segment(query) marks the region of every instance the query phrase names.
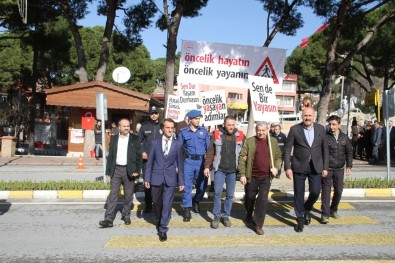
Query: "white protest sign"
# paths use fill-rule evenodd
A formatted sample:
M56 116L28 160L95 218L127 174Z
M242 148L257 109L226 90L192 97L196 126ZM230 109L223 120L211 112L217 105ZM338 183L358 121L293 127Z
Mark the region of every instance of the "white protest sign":
M218 86L227 86L249 88L248 75L252 75L272 78L275 84L282 84L284 67L286 56L286 50L284 49L229 44L213 43L202 41L198 41L182 40L181 53L179 71L179 76L186 78L197 83Z
M180 96L168 95L167 107L165 115L165 118L170 118L174 120L176 122L182 121L183 120L185 115L184 111L181 107L180 102Z
M184 78L178 77L177 80L178 85L177 90L178 95L180 96L180 103L188 105L187 108L195 109L196 108L200 105L200 94L199 85L195 82L188 80Z
M273 82L273 78L266 78L254 76L249 75L249 78L251 103L251 107L253 112L254 120L257 121L265 121L271 123L275 122L279 122L279 117L276 97L275 90L277 90L276 86Z
M201 92L202 113L204 125L207 126L223 124L225 118L227 114L227 109L225 91L223 90L217 90L215 91Z

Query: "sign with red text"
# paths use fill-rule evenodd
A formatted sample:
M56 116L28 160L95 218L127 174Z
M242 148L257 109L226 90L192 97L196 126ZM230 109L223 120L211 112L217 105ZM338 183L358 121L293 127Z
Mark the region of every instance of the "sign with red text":
M179 75L189 80L193 80L200 84L249 88L248 75L260 76L273 78L274 83L282 85L285 60L286 56L286 50L282 49L241 45L233 45L229 44L213 43L202 41L197 41L183 40L182 42Z
M202 108L203 122L206 127L208 126L215 125L223 124L225 118L227 114L227 109L225 91L223 90L218 90L214 91L201 92L201 100Z
M180 103L187 104L188 108L192 108L193 109L197 108L197 105L200 105L200 91L198 83L195 82L178 76L177 81L177 85L178 83L177 90L177 96L178 94L181 98L180 99Z
M185 112L185 111L181 106L180 100L180 96L170 95L168 95L167 106L165 116L165 118L170 118L177 122L184 120Z
M253 112L254 120L257 121L265 121L271 123L275 122L279 122L279 117L276 96L275 92L278 88L278 84L274 84L273 80L272 78L268 78L253 76L249 75L249 85L251 101L251 107Z

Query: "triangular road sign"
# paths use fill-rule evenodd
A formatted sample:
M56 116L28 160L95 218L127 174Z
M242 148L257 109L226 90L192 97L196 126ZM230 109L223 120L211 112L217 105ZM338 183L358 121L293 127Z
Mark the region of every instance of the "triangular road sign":
M255 72L255 76L265 77L269 78L273 78L273 80L274 84L278 84L279 82L269 57L266 57L266 58L258 69L256 73Z

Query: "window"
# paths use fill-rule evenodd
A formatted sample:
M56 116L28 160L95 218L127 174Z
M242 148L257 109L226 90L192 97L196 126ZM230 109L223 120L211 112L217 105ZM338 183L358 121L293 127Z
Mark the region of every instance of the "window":
M241 100L243 99L243 94L235 93L229 93L228 96L228 98L232 99Z
M293 107L294 105L294 97L280 96L279 96L277 98L277 103L278 107Z
M294 90L294 86L293 83L287 82L283 82L282 91L292 91Z

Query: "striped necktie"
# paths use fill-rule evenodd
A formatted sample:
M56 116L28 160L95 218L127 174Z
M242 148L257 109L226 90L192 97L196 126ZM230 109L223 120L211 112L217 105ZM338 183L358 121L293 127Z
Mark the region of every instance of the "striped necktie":
M168 141L169 140L165 139L165 144L163 152L164 156L167 157L168 151Z

